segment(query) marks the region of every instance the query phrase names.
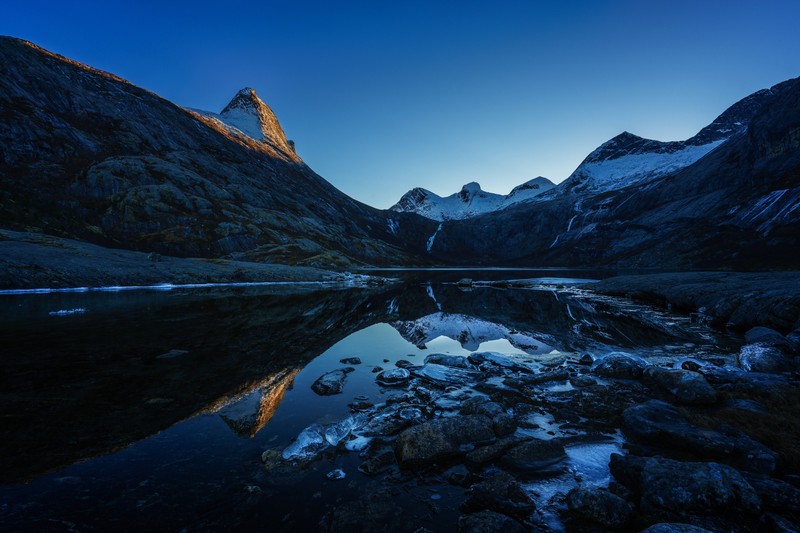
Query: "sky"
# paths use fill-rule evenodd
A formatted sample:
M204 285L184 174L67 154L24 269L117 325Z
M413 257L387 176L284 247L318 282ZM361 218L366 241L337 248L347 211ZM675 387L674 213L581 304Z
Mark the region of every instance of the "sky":
M524 2L349 1L174 1L100 2L27 0L0 4L0 34L22 37L54 52L116 74L180 105L219 112L240 88L251 86L272 107L299 154L312 169L349 195L375 207L388 208L412 187L422 187L444 196L458 191L465 182L478 181L484 190L504 194L520 183L540 175L560 183L599 145L623 131L658 140L679 140L692 136L733 103L753 92L800 75L800 3L795 0L590 1Z

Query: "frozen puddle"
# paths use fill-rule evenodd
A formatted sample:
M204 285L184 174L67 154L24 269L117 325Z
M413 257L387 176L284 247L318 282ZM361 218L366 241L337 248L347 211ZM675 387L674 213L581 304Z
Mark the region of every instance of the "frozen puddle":
M565 531L558 513L565 508L564 498L569 491L577 487L592 488L607 487L611 479L609 466L610 456L615 453L622 453L622 442L607 442L592 444L581 444L566 447L567 459L567 469L565 473L557 477L524 484L523 487L536 502L537 510L543 522L555 531Z

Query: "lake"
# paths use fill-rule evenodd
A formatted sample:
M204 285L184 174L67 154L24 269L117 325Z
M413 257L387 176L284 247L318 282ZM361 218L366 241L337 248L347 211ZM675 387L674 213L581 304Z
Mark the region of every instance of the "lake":
M4 530L206 530L210 529L307 530L454 530L466 492L464 479L494 464L466 465L459 458L421 469L371 461L391 447L399 431L425 420L447 418L472 396L512 397L503 380L518 374L570 373L537 386L534 404L511 400L502 406L516 421L515 436L538 439L563 439L567 453L558 471L526 480L523 485L538 505L538 520L558 530L564 492L579 484L602 486L609 482L608 457L626 444L612 423L563 418L547 406L570 401L578 391L571 378L585 373L579 359L588 352L596 360L616 351L668 366L686 359L730 362L741 343L677 316L624 300L599 297L585 290L585 282L608 274L584 271L431 271L379 272L403 281L376 287L272 286L10 295L0 295L0 335L2 395L2 524ZM323 374L346 367L342 393L321 396L311 388ZM546 278L525 288L479 285L461 288L453 282L465 277L481 280ZM433 353L465 358L484 353L464 368L423 363ZM396 386L381 384L376 378L402 366L409 375ZM338 437L300 449L297 436L328 436L337 427Z

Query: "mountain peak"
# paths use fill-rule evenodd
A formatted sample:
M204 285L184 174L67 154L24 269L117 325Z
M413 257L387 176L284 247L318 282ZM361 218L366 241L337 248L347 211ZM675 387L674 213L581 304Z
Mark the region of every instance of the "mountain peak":
M249 86L238 91L232 99L225 107L219 115L225 122L250 137L258 141L270 144L290 155L294 155L294 146L287 138L276 116L269 106L259 98L255 90Z

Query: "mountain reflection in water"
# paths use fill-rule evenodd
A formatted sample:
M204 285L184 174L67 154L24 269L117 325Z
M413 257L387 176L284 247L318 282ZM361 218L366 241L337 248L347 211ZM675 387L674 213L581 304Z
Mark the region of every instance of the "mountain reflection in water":
M593 297L577 288L504 289L492 287L460 288L450 283L417 279L380 288L333 290L274 288L233 288L163 293L77 294L13 296L0 299L2 347L2 461L4 521L14 529L65 521L92 528L120 524L160 527L266 526L291 515L281 528L314 525L336 499L372 483L356 471L357 457L340 458L357 484L327 494L321 481L331 464L312 465L305 482L308 499L294 503L278 489L271 489L259 460L262 451L288 446L301 430L314 422L329 423L345 417L354 398L362 395L378 402L387 393L375 383L374 368L394 368L395 362L407 358L418 364L430 353L461 355L484 350L549 357L586 350L596 352L626 350L648 358L732 354L731 341L673 316L624 301ZM344 366L338 360L358 356L362 361L347 378L343 394L320 398L309 387L321 374ZM453 509L441 512L437 520L455 522ZM51 316L54 311L79 308L86 312ZM281 512L263 508L265 503L282 502ZM299 519L297 509L306 509L307 517Z

